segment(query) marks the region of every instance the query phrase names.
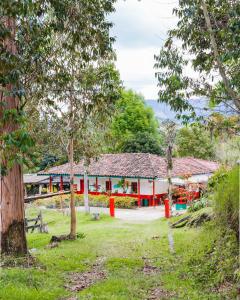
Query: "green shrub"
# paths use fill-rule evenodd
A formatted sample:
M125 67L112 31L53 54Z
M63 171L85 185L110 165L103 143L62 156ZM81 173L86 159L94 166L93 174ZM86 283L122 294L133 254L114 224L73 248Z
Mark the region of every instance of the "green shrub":
M203 197L201 199L195 200L192 202L191 206L188 207L188 211L190 212L194 212L199 210L207 206L208 206L208 199L207 199Z
M214 207L218 223L235 231L238 237L239 229L239 166L235 166L232 170L228 171L215 187L214 196Z
M215 172L213 176L211 176L208 182L208 189L210 192L215 190L215 189L219 184L225 180L227 176L227 172L228 172L226 168L224 167L219 168L216 172Z
M211 283L212 288L219 287L224 283L233 283L238 281L239 272L238 265L238 245L235 233L231 230L223 230L213 221L205 224L200 235L201 239L196 241L198 248L195 247L195 251L189 257L187 263L188 273L199 284ZM226 298L224 297L220 299L236 299L234 298Z
M63 196L59 195L44 199L40 199L36 201L35 202L37 206L43 206L43 205L50 208L55 207L53 208L67 207L69 206L70 198L70 194L64 194ZM109 207L109 196L105 195L90 195L89 193L89 205L93 207ZM118 208L133 208L136 206L137 198L127 197L114 196L115 202L115 207ZM84 195L75 194L75 205L78 206L83 206L84 204Z

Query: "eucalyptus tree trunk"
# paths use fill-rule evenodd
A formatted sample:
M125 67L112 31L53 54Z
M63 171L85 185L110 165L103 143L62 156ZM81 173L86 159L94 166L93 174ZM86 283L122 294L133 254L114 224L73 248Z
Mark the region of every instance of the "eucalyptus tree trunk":
M71 239L75 239L76 237L76 215L75 204L74 185L74 167L73 150L74 152L73 143L73 139L72 136L69 140L69 148L68 152L69 156L70 172L70 210L71 218L70 233L70 237Z
M12 167L7 172L7 174L0 175L0 250L1 254L23 255L27 254L27 246L24 222L24 194L23 175L21 166L15 162ZM5 110L19 110L19 99L16 97L11 95L13 86L9 84L7 84L5 92L8 96L4 95L4 91L0 92L0 119L1 121ZM6 38L3 44L10 53L15 54L17 53L16 46L14 41L16 28L15 20L12 18L2 17L4 25L11 31L11 36ZM12 120L7 120L1 124L0 131L0 136L4 134L8 134L18 129L18 125ZM7 160L4 156L4 153L0 153L0 162L3 168L7 167Z
M168 145L167 152L167 171L168 187L168 196L170 204L171 212L172 210L172 170L173 166L172 157L172 146L170 145Z
M84 161L84 199L85 211L86 213L90 213L89 201L88 196L88 170L87 165Z

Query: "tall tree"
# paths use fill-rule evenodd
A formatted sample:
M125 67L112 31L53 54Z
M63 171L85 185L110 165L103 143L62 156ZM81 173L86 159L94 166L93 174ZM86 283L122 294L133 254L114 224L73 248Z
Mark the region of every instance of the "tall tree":
M164 129L164 133L166 149L165 150L167 170L168 190L168 196L170 203L170 207L172 211L172 176L173 162L172 157L173 159L173 150L175 142L176 134L176 123L172 121L168 120L167 120L163 123Z
M112 23L106 22L106 15L113 11L114 0L95 0L91 1L85 0L80 1L70 0L56 1L46 0L34 1L30 0L22 1L1 1L0 15L5 17L0 20L1 71L0 75L1 93L5 93L3 99L10 101L10 95L5 91L11 90L11 97L17 101L14 108L6 106L4 101L1 107L2 120L11 124L18 123L19 127L12 127L11 131L7 130L5 125L1 123L0 137L1 145L1 180L4 180L6 190L20 190L17 182L21 182L21 170L16 174L17 178L10 175L9 180L5 180L12 168L16 163L25 163L27 156L32 156L31 146L32 142L27 132L23 127L24 119L24 111L27 105L40 110L48 105L56 106L60 97L54 97L70 80L69 73L63 72L59 67L63 61L61 55L76 54L76 49L82 49L81 54L82 59L79 68L85 67L90 60L89 56L102 56L107 53L113 40L108 33ZM5 42L9 37L11 32L5 22L5 18L15 19L14 31L16 44L18 51L17 55L9 50ZM2 207L1 212L5 217L4 223L8 224L8 197L6 193L1 194ZM10 241L21 240L21 233L15 230ZM23 222L22 206L15 206L16 210ZM21 253L18 247L12 247L12 252ZM1 239L2 237L2 221L0 225ZM57 37L62 41L67 43L58 43ZM3 247L1 252L7 252Z
M14 144L15 135L25 134L21 130L18 117L19 104L19 100L14 91L15 87L9 79L6 83L1 85L0 94L0 161L1 172L0 177L0 247L1 253L12 254L27 254L27 247L24 223L24 200L23 181L22 168L20 164L12 158L13 156L18 154L17 149ZM1 21L7 33L2 41L2 46L6 53L13 58L17 55L17 50L15 41L16 35L16 21L14 17L2 17ZM15 148L11 151L11 155L9 158L5 146ZM13 138L13 144L9 139Z
M156 148L158 148L157 152L161 153L161 137L159 133L158 127L158 123L151 108L147 106L145 102L143 97L130 90L128 91L123 91L122 96L116 104L116 111L113 117L112 124L110 128L110 151L116 152L133 151L142 152L146 152L146 148L142 140L144 139L147 141L155 141L155 146L152 150L148 149L151 153L156 153ZM137 147L131 147L130 144L133 143ZM114 143L111 141L114 140Z
M238 49L239 47L239 17L240 5L238 1L219 0L209 1L200 0L196 1L188 0L185 1L179 1L179 6L172 11L179 19L177 25L174 29L169 31L169 35L167 40L159 55L155 56L156 61L155 68L157 69L156 76L158 80L159 90L159 101L168 103L177 112L178 112L187 120L192 117L196 117L195 108L199 106L195 96L206 97L209 101L204 108L209 109L208 103L212 107L220 104L223 110L240 114L240 81L239 64L240 62ZM191 73L186 71L186 68L190 68L195 71L196 75L190 76ZM176 46L176 39L178 42Z
M82 68L79 66L84 63L82 56L76 53L74 57L71 57L69 61L66 55L61 66L63 72L60 76L62 79L62 74L68 78L61 86L61 90L58 90L54 97L57 99L59 104L56 108L56 114L61 114L60 133L59 137L66 145L68 160L70 168L70 183L71 199L70 203L71 211L71 223L70 238L73 239L76 237L76 218L74 194L74 163L82 157L84 160L84 181L85 191L84 196L86 212L89 212L88 197L88 180L87 176L88 170L89 160L92 156L97 151L97 147L92 139L91 130L97 133L99 127L106 123L107 117L114 108L114 105L120 94L120 82L118 72L115 71L114 67L110 62L108 54L104 60L104 56L96 55ZM81 149L78 147L81 143ZM68 106L67 111L65 106ZM91 127L93 123L95 126Z
M187 126L180 129L177 133L176 144L176 148L177 154L181 157L187 156L191 156L196 158L207 159L213 159L214 157L214 149L213 142L211 141L209 132L202 126L199 124L192 124L191 126Z

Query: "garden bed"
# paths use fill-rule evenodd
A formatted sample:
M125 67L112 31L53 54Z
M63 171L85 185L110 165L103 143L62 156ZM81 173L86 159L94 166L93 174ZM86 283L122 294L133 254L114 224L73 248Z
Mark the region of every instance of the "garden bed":
M64 194L66 195L61 195L50 197L52 198L44 199L40 199L35 201L36 206L45 206L48 208L64 208L69 207L70 199L70 194ZM136 198L130 197L114 196L115 202L115 207L118 208L127 208L129 209L136 208L138 199ZM90 195L90 193L88 197L89 199L89 205L92 207L109 207L109 196L105 195ZM81 195L75 194L75 205L78 206L84 206L84 195Z

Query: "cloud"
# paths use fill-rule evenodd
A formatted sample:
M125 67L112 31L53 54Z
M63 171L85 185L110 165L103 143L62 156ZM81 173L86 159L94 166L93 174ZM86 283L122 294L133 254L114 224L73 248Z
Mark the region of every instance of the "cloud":
M175 25L177 20L172 14L173 7L177 6L178 2L170 0L144 0L140 1L134 0L118 0L116 7L116 12L109 17L114 24L112 31L112 35L116 37L116 41L115 45L117 56L117 66L120 71L121 76L125 86L143 94L146 99L157 99L157 83L154 76L155 72L153 68L154 62L154 54L158 54L160 49L164 42L167 36L167 31Z

